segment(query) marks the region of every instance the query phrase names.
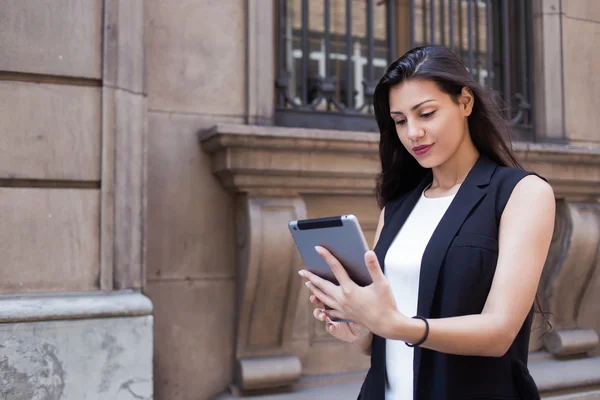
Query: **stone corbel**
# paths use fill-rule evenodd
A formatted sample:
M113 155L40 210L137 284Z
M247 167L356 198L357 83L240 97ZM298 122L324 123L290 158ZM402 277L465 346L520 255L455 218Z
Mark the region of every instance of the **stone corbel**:
M237 288L236 379L232 392L241 393L292 385L301 378L302 368L299 354L295 354L292 342L293 326L298 306L299 290L302 282L296 272L304 266L288 229L288 221L307 218L306 208L302 195L309 193L373 193L378 164L376 135L360 133L316 132L308 130L240 125L219 125L200 134L203 150L211 154L213 170L224 187L236 195L237 209L237 249L238 253Z
M236 384L238 389L244 391L289 385L299 379L301 374L301 366L299 358L292 353L291 343L293 325L301 281L296 274L303 266L287 227L287 223L292 220L306 218L305 204L299 197L287 197L273 198L243 194L237 197L238 208L237 215L238 275L238 312L236 358Z
M572 201L569 193L563 194L564 198L557 201L557 210L555 232L546 265L540 283L540 294L543 301L543 310L552 327L550 333L541 315L537 315L536 329L532 333L532 350L546 350L533 355L529 363L531 372L541 392L548 395L600 384L600 364L598 336L600 329L600 257L599 247L600 239L600 204L593 198L583 199L584 193L580 192ZM594 185L590 185L585 191L594 191ZM569 184L569 191L576 188L575 184Z

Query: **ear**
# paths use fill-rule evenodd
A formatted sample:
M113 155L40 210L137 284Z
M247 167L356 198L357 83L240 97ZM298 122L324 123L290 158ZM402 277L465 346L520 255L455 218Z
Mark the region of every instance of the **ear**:
M459 97L459 104L464 115L466 117L470 116L472 112L474 104L474 98L473 94L469 88L466 86L462 88L461 94Z

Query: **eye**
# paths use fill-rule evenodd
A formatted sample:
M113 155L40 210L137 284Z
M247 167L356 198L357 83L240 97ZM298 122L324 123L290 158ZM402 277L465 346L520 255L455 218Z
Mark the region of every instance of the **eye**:
M421 114L422 119L423 118L427 118L425 119L432 117L435 113L437 111L432 111L430 112Z
M406 120L402 119L404 120L400 120L396 121L396 124L402 126L406 124Z

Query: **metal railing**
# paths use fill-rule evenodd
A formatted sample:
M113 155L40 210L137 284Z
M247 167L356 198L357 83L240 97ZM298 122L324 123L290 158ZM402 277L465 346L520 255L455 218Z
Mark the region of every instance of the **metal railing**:
M531 0L410 0L407 9L400 10L396 0L278 0L278 60L276 124L290 126L377 131L372 112L372 99L375 86L389 63L395 59L399 49L403 52L415 46L427 44L439 44L449 47L461 58L468 71L481 83L493 89L504 101L506 115L521 136L528 137L533 134L532 82ZM402 25L397 17L404 12L409 14Z

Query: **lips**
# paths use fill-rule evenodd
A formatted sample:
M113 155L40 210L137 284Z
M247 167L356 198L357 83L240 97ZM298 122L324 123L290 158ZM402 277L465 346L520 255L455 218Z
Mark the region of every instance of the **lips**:
M432 146L433 145L422 145L420 146L416 146L412 148L412 151L417 155L422 155L428 152Z

